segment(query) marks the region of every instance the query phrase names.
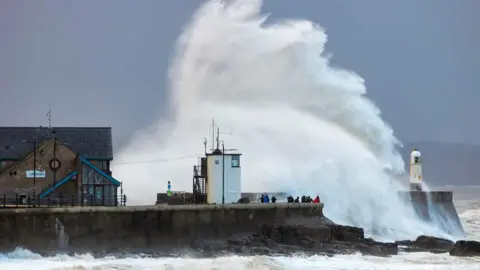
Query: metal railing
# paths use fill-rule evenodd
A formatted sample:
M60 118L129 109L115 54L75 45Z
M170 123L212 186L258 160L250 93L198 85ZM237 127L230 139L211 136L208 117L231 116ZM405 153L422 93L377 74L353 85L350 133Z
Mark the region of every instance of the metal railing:
M95 196L85 195L80 197L60 194L56 194L42 198L35 196L20 194L4 194L0 196L0 208L40 207L71 207L94 206L125 206L127 198L125 194L117 196Z

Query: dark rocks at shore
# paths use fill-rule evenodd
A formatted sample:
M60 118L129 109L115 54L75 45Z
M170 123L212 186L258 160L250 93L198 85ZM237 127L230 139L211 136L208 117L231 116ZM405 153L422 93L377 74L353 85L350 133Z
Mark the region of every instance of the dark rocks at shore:
M474 241L469 241L463 240L461 241L457 241L454 245L452 249L450 250L449 254L453 256L465 257L468 256L480 256L480 242Z
M236 236L229 238L223 250L227 250L233 253L270 255L279 254L286 255L299 252L309 255L328 255L361 253L366 255L387 256L399 254L397 244L393 243L382 243L364 237L364 233L363 229L355 227L338 225L323 217L314 219L296 220L279 225L273 224L264 224L258 233L248 235Z
M140 257L173 257L186 256L194 258L207 258L223 256L234 254L248 256L260 255L271 256L289 256L294 254L331 256L345 254L345 255L359 253L366 255L385 257L397 255L399 251L412 252L449 253L453 256L480 256L480 242L472 241L459 241L455 243L445 239L421 235L415 240L398 241L394 243L387 243L379 242L369 238L363 238L363 230L355 227L337 225L314 228L304 228L300 225L290 225L277 226L267 225L262 227L259 233L233 236L225 241L196 241L187 249L154 250L150 249L137 250L107 250L91 253L96 257L114 256L119 258L130 257L133 253Z
M404 241L397 241L396 244L398 244L400 251L409 252L419 252L442 253L448 253L453 256L480 256L480 242L474 241L469 241L463 240L455 242L445 239L434 237L422 235L413 241L408 240Z
M417 239L413 241L409 240L401 241L395 241L400 247L400 251L409 252L423 252L440 253L444 253L449 252L453 247L455 243L451 241L446 239L422 235L417 238Z

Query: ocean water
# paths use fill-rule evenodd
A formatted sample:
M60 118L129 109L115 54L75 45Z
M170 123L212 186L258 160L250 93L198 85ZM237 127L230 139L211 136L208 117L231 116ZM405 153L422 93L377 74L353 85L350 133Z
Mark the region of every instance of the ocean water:
M452 257L448 254L412 253L406 253L386 258L358 255L343 255L331 257L315 256L306 257L300 254L288 257L273 257L261 256L245 257L233 256L210 259L172 258L144 258L133 255L128 258L118 259L114 257L108 257L97 259L88 254L79 254L74 256L60 255L52 257L44 257L23 249L19 249L7 254L0 254L0 270L68 270L156 270L183 269L187 270L204 269L223 269L227 270L244 269L283 269L287 270L300 269L323 269L327 270L340 269L379 269L383 270L394 269L404 270L409 269L480 269L480 257L460 258ZM468 234L468 239L480 240L480 200L470 197L455 201L462 222ZM469 193L473 189L480 193L480 187L469 187ZM455 194L461 196L461 191L457 190Z

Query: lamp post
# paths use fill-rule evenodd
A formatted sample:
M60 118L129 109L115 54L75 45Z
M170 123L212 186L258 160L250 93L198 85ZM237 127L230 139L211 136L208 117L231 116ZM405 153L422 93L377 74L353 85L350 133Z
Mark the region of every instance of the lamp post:
M34 205L36 205L36 156L37 142L36 137L34 137L33 144L33 159L34 157L33 164L33 173L34 171L33 180L33 195Z
M33 164L32 163L33 171L33 189L32 196L36 206L36 158L37 140L35 135L33 138ZM21 142L26 143L32 143L31 141L24 140Z
M55 131L52 131L53 137L53 161L56 162L56 138ZM53 172L53 187L55 187L56 183L56 172L58 168L57 167L53 167L55 168L52 168Z

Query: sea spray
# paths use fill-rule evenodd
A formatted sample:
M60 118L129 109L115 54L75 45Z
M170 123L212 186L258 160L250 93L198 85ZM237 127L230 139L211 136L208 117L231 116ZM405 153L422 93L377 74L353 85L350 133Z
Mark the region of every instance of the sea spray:
M65 230L65 227L57 218L55 219L56 223L55 227L57 242L57 247L61 250L68 248L69 240L69 238Z
M169 119L160 119L157 128L137 133L129 145L120 152L113 170L116 177L122 180L131 204L150 204L154 202L155 192L166 192L167 181L171 181L173 190L192 190L192 166L198 162L196 158L181 158L203 153L203 138L207 135L211 119L215 118L221 129L232 134L222 136L226 146L239 149L242 153L242 191L282 191L296 195L307 194L313 196L319 195L325 204L325 214L336 222L364 227L368 231L382 227L387 237L396 239L416 236L423 233L433 235L439 231L421 221L396 197L396 192L404 187L391 176L403 173L404 164L396 148L400 146L391 129L382 119L378 108L365 97L366 89L363 79L351 71L332 67L324 50L327 37L322 27L306 20L287 20L272 22L260 13L262 1L258 0L244 1L209 1L196 12L178 40L170 65L168 97ZM169 162L121 164L130 161L169 160L173 159Z

